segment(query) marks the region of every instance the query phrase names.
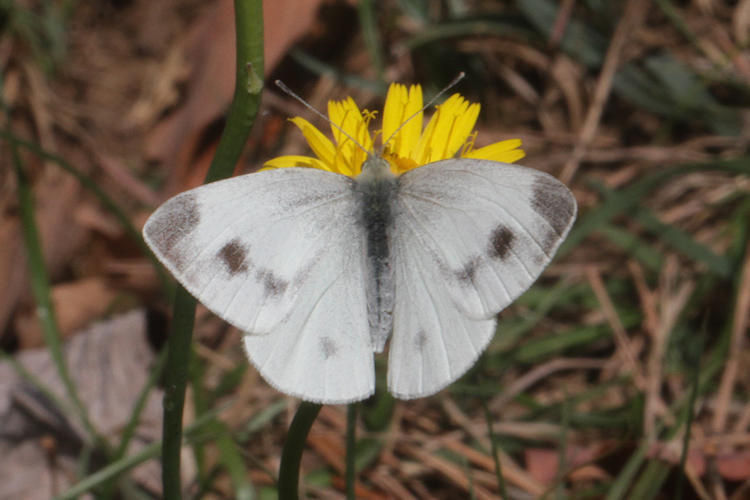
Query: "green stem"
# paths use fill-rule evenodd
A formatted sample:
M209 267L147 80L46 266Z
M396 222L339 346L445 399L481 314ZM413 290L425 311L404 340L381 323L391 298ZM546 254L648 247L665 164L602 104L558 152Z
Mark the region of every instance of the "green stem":
M302 401L290 426L282 453L279 471L278 486L278 500L297 500L301 458L308 433L322 406L319 404Z
M263 87L263 13L261 0L234 0L237 54L235 89L226 124L209 170L205 178L205 184L231 176L244 147L258 111L260 104L261 91Z
M704 349L706 334L707 315L703 321L700 339L696 348L692 349L689 353L692 359L690 365L692 368L691 379L691 390L686 408L686 414L684 427L683 446L680 459L680 471L675 489L674 500L682 499L686 474L686 466L691 436L691 429L695 414L695 404L699 390L700 380L701 356Z
M346 443L346 467L345 471L346 493L347 500L355 500L356 461L355 460L356 455L355 451L356 445L356 431L357 409L357 403L352 403L347 406L347 420Z
M17 178L19 203L23 236L25 244L31 283L33 294L37 305L36 312L42 328L44 339L66 391L67 395L87 433L86 439L105 444L89 420L86 410L79 397L65 360L61 334L56 323L56 317L52 300L49 279L41 247L41 243L36 225L33 199L29 181L27 177L16 144L10 143L12 160Z
M261 0L235 0L236 58L236 77L234 94L224 130L205 180L209 182L230 177L243 149L259 107L262 87L263 61L263 13ZM180 453L182 438L182 417L186 386L190 364L191 343L196 302L183 287L178 287L173 313L173 321L168 340L168 353L165 382L162 463L162 480L164 499L177 500L181 499L180 462Z
M167 364L165 374L165 379L162 456L162 483L165 499L172 499L179 500L181 496L180 463L180 454L182 439L182 420L187 374L190 361L191 342L196 304L195 300L181 285L176 291L174 303L173 320L168 339Z
M376 9L373 0L359 0L357 5L358 9L358 15L363 37L373 65L375 68L379 80L383 80L384 66L383 61L382 46L378 30L377 13L380 9Z
M486 401L483 397L480 398L484 413L484 414L488 429L488 434L491 446L491 451L493 459L500 497L504 499L507 498L505 483L498 449L495 434L493 430L492 419L492 415Z

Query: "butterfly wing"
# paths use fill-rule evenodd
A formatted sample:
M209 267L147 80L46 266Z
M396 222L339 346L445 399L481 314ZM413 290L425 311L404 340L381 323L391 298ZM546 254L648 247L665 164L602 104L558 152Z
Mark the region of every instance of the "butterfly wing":
M145 239L157 256L188 291L216 314L245 332L244 344L249 357L269 383L284 392L311 401L338 403L364 398L374 391L373 355L369 335L364 287L364 258L362 229L354 215L358 207L351 178L314 169L286 168L251 174L209 184L180 194L169 200L150 217L144 228Z
M571 192L561 183L545 173L522 167L484 160L456 159L438 162L415 169L401 176L395 203L391 250L394 267L395 291L394 325L389 354L388 383L392 394L404 399L426 396L438 391L462 375L473 364L492 338L495 328L495 315L506 307L531 285L549 262L572 225L576 214L576 202Z

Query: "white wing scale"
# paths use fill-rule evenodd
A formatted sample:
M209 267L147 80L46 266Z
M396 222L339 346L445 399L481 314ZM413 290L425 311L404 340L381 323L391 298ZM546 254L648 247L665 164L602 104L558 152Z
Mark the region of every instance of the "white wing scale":
M495 328L495 316L530 286L549 262L572 225L576 212L575 200L565 186L549 175L528 168L482 160L459 159L440 161L408 172L400 178L391 238L391 253L394 264L396 304L394 312L394 325L389 357L388 380L390 392L405 399L430 395L452 382L468 370L492 338Z
M258 173L210 184L174 197L156 211L143 229L146 241L160 259L187 289L210 309L245 332L244 344L249 357L269 383L286 393L320 403L342 403L363 399L374 391L374 369L365 293L365 235L356 215L358 207L350 178L313 169L291 168ZM546 266L573 223L577 209L572 194L554 178L531 169L489 161L460 159L439 162L407 172L398 181L390 248L395 284L394 324L389 356L388 383L392 394L405 399L433 394L464 374L490 342L495 330L495 315L528 288Z
M157 256L187 289L211 310L247 334L244 343L248 355L269 383L285 393L324 403L341 403L365 398L374 391L374 369L364 289L364 235L353 214L358 209L350 178L314 169L288 168L251 174L209 184L181 194L169 200L152 215L144 227L145 239Z

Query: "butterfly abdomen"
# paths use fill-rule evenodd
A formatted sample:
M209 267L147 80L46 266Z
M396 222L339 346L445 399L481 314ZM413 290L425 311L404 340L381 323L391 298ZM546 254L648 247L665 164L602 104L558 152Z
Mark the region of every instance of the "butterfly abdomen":
M356 179L356 189L359 196L360 208L360 222L363 226L365 237L367 281L366 285L368 317L373 350L381 353L392 330L393 322L394 294L395 289L389 244L391 228L393 220L392 208L397 184L396 178L388 171L384 170L382 165L367 165L364 170L364 174Z

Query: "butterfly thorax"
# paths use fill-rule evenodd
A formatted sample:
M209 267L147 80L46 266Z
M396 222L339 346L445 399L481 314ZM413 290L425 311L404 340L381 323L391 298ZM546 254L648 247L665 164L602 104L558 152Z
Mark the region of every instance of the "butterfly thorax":
M355 180L360 206L360 221L364 229L366 253L366 288L368 311L368 318L373 350L381 353L392 330L394 299L394 284L390 253L390 235L393 218L392 208L397 186L397 178L391 171L387 161L380 157L370 156L363 165L362 172Z
M368 153L368 157L362 165L362 173L356 178L359 183L364 183L378 179L386 180L387 179L394 179L395 177L390 168L390 163L381 156L370 153Z

